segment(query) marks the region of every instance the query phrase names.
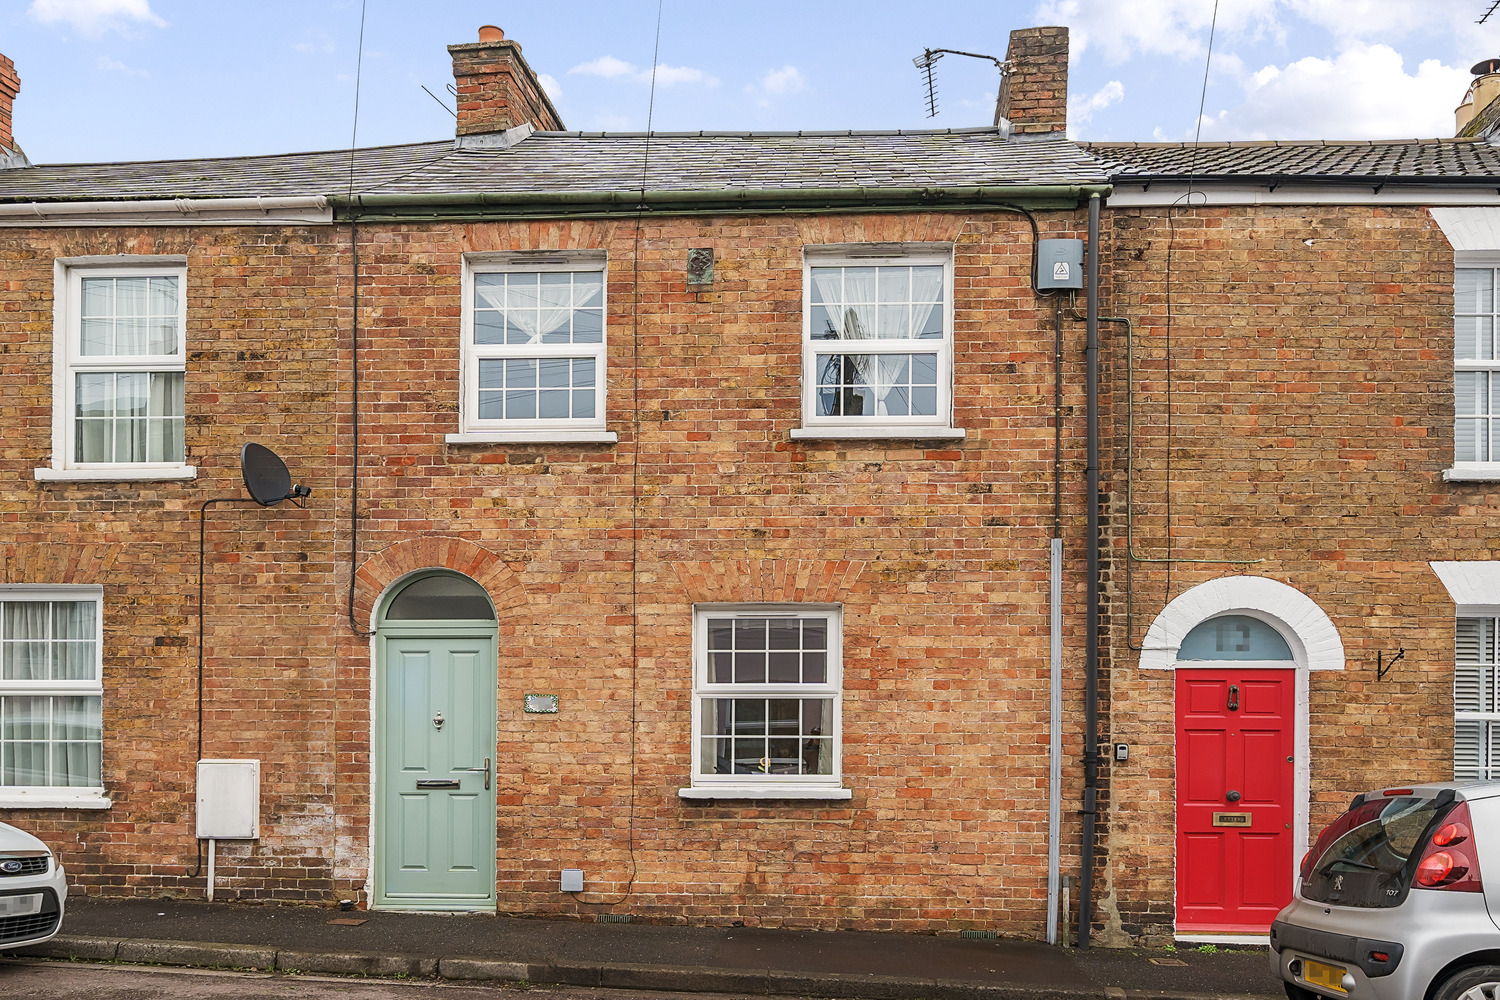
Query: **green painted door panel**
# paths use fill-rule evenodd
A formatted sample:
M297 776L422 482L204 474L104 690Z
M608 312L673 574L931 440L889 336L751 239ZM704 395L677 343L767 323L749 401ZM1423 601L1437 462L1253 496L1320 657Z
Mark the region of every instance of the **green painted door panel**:
M460 634L451 628L434 635L382 635L378 668L376 718L377 803L376 858L377 906L423 908L492 908L494 904L495 800L492 780L487 790L484 769L487 757L493 774L495 747L495 642L492 626L487 635ZM455 787L420 787L419 782L457 782Z

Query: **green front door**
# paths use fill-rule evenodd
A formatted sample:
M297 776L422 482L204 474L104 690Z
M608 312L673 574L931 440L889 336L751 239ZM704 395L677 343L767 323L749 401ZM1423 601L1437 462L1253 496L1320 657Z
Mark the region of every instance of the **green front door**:
M381 625L376 702L376 870L374 906L386 908L439 909L493 909L495 905L496 802L494 793L496 674L496 636L494 622L461 623L450 620Z

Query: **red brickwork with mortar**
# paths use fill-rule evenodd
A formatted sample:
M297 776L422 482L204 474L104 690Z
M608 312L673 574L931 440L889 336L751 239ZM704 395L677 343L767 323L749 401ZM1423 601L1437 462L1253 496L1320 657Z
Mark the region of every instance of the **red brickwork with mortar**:
M501 911L582 917L613 910L656 921L935 931L982 927L1033 938L1043 932L1046 863L1048 540L1052 536L1053 304L1030 291L1031 228L1014 213L677 218L634 220L361 226L359 538L352 624L348 614L351 428L349 227L0 231L0 331L9 375L0 463L6 582L97 582L105 587L105 775L110 811L7 811L56 845L83 893L199 895L192 811L196 724L197 509L204 498L242 495L236 455L247 439L271 445L314 493L303 508L217 505L208 512L204 755L263 760L262 839L220 846L220 898L331 901L360 896L369 874L371 642L364 634L382 591L412 571L445 566L479 579L499 608L498 885ZM199 479L172 483L36 483L51 443L53 258L120 253L187 256L187 448ZM689 782L693 602L834 601L844 605L843 768L850 802L685 802L676 791ZM790 440L799 423L804 246L935 241L955 244L955 421L969 437L946 443ZM619 444L445 444L458 425L462 254L559 247L608 251L609 425ZM1067 756L1079 758L1083 605L1083 325L1065 323ZM715 249L715 284L691 291L685 282L688 247ZM1043 235L1078 237L1081 213L1042 213ZM524 714L522 695L557 691L558 715ZM556 890L561 867L584 868L587 891L574 897ZM1065 870L1076 869L1077 823L1067 821Z

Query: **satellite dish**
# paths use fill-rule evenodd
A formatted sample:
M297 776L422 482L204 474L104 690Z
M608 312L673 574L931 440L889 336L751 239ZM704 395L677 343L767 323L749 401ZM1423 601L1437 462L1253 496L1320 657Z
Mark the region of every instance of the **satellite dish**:
M247 489L254 501L264 506L271 506L289 498L293 495L290 475L286 465L272 450L255 443L247 443L242 448L241 459L243 478Z

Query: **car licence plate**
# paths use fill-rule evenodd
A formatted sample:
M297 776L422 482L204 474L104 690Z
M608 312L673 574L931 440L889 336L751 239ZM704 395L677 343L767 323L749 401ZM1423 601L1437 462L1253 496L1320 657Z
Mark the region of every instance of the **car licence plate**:
M1341 984L1346 971L1344 968L1310 960L1304 960L1303 978L1307 983L1344 993L1349 991Z
M13 896L0 896L0 917L19 916L40 913L43 898L41 893L33 894Z

